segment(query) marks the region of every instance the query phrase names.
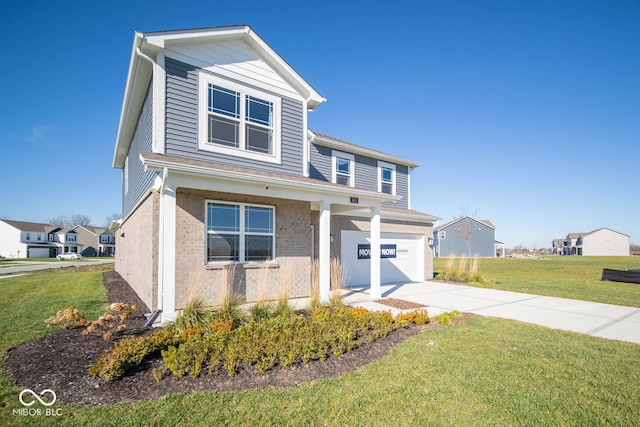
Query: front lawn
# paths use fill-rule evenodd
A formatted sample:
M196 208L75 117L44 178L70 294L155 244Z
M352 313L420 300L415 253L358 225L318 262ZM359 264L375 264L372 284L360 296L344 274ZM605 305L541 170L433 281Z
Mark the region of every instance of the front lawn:
M298 387L223 393L207 392L168 395L157 400L98 406L78 406L56 403L53 407L59 415L55 417L14 415L13 410L21 407L18 398L20 391L5 375L0 374L0 425L228 425L241 426L326 425L331 426L354 425L611 425L640 426L640 399L635 378L640 378L640 345L602 339L499 319L476 317L462 325L447 328L426 330L394 348L387 356L369 365L339 377L304 383ZM0 352L48 332L42 321L62 308L75 306L92 318L100 314L105 303L104 288L100 285L101 271L73 273L43 273L5 279L0 284ZM39 390L46 388L45 384L34 384L33 388Z
M640 267L640 257L635 256L625 257L543 256L545 257L511 258L479 258L478 273L494 282L484 286L496 289L597 302L636 307L640 307L640 284L633 284L601 281L602 269L607 268L622 270ZM434 272L444 271L449 258L434 258ZM454 269L458 269L459 259L454 261Z

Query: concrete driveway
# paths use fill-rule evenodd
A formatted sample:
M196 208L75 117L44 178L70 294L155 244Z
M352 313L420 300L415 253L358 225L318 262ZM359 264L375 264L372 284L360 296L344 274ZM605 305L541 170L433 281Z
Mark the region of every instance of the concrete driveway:
M393 285L382 285L383 297L405 300L426 306L431 316L454 310L488 316L511 319L557 329L565 330L605 338L631 342L640 344L640 308L623 306L544 296L435 282L423 282ZM369 297L368 288L350 288L344 292L343 299L347 305L360 306L373 310L390 310L397 313L400 311L376 302Z

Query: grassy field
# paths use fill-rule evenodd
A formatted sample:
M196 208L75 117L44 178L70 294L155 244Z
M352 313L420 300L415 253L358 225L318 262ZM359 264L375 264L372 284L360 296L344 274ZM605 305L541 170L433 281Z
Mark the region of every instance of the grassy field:
M18 398L20 391L4 374L0 372L0 425L189 425L287 426L309 425L328 426L357 425L528 425L611 425L640 426L640 398L634 378L640 378L640 345L607 340L492 318L475 318L464 325L425 331L393 349L386 357L354 372L335 378L318 380L290 389L259 390L237 393L202 393L170 395L156 401L118 404L96 407L55 404L56 417L13 415L13 410L21 408ZM92 316L98 316L105 301L104 288L100 285L101 271L73 273L43 273L0 280L0 354L12 347L47 332L43 320L62 308L74 306ZM38 391L48 385L33 385Z
M504 290L567 298L629 306L640 307L640 285L601 281L602 268L626 270L632 268L640 268L640 257L591 257L569 256L546 256L544 257L512 258L479 258L479 273L496 282L487 287ZM434 258L434 271L441 271L445 268L448 258ZM459 258L454 261L454 270L459 267ZM467 270L471 262L466 262Z

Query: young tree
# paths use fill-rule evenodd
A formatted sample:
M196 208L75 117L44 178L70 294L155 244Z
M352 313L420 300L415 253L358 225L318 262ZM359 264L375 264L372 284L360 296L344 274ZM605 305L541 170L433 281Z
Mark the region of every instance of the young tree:
M455 219L459 219L459 220L454 229L454 231L457 235L461 241L463 241L468 250L468 254L471 258L472 254L472 238L475 227L474 220L471 218L477 214L477 210L473 212L473 214L469 213L470 209L467 204L467 206L461 206L461 215Z

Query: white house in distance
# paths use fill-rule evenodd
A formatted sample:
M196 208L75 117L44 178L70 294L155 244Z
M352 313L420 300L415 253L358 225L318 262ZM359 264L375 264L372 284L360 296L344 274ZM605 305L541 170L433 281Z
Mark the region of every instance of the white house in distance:
M595 256L630 256L630 236L607 228L600 228L587 233L569 233L565 239L553 239L553 252L562 255Z
M74 230L66 229L48 224L9 220L0 220L0 255L4 257L19 258L45 258L54 257L63 252L73 252L78 253L82 251L82 245L78 241L78 235Z

